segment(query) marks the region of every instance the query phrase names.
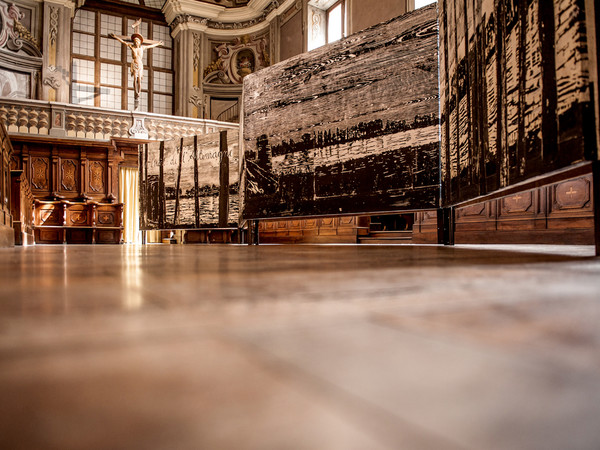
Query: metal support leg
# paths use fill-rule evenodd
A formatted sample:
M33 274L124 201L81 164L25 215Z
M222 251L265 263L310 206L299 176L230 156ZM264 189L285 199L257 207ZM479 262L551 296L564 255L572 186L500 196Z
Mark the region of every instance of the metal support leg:
M595 252L595 256L600 256L600 161L594 161L592 164L592 173L593 195L594 219Z
M257 220L253 220L253 244L255 245L259 245L259 221Z
M438 244L449 245L454 245L454 208L449 207L447 208L442 208L438 209L437 215L438 231Z

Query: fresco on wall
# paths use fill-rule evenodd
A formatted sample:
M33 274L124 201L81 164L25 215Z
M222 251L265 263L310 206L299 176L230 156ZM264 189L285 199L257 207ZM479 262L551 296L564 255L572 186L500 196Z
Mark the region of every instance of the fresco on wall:
M247 76L244 80L244 218L258 218L317 215L426 208L435 208L438 204L439 178L439 148L437 22L436 7L432 6L408 14Z
M451 204L472 198L569 165L585 159L595 159L593 111L588 73L585 0L560 0L546 3L539 0L518 1L472 0L457 3L449 0L439 0L440 44L440 63L442 156L441 160L444 204Z
M0 97L20 99L27 99L31 97L30 75L0 68Z
M147 144L141 147L140 156L140 226L142 230L186 228L190 229L194 228L236 226L239 214L239 176L238 133L235 129L225 132L215 133Z

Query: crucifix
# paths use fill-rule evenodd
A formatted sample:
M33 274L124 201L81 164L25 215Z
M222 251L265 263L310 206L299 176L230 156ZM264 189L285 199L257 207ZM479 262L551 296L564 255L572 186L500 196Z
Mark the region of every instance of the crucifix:
M133 79L134 97L134 110L139 110L139 100L143 75L143 56L144 50L162 45L163 45L163 41L157 41L148 39L144 39L139 30L141 23L141 18L133 23L132 27L134 31L131 37L120 35L116 35L111 32L109 36L115 39L130 48L132 57L132 60L130 68Z

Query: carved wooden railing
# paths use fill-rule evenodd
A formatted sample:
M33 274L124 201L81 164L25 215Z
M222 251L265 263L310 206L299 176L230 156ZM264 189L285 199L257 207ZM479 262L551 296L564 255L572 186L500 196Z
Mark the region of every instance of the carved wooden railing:
M131 111L115 110L53 102L0 98L0 122L4 123L9 134L45 135L60 138L82 138L96 140L108 140L112 138L138 138L160 140L210 133L230 129L237 129L239 125L232 123Z

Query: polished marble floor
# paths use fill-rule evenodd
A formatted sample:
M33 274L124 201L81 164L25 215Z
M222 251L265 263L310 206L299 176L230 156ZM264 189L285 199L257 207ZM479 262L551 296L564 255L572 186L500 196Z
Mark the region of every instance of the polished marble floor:
M590 247L502 246L218 246L149 245L145 246L46 246L0 249L0 449L324 449L429 449L599 450L600 444L600 261Z

